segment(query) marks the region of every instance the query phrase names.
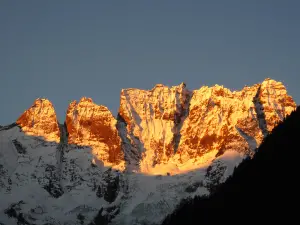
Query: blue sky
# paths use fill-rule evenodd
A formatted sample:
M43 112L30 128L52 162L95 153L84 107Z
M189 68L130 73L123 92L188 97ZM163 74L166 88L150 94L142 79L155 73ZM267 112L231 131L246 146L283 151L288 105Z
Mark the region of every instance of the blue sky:
M60 121L63 122L68 104L73 100L78 100L83 96L91 97L96 103L105 105L116 115L119 105L119 96L122 88L131 88L150 89L159 82L171 86L186 81L188 89L197 89L204 85L221 84L231 89L240 89L245 85L251 85L262 81L267 77L282 81L298 104L300 100L300 43L300 0L236 0L186 1L171 0L159 1L154 0L106 1L96 0L82 1L76 0L30 1L1 0L0 5L0 97L1 109L0 124L4 125L12 122L39 97L49 98L54 105Z

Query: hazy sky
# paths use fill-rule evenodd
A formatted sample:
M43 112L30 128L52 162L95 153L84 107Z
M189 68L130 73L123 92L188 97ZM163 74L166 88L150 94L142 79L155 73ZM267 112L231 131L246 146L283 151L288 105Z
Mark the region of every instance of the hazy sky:
M250 85L263 81L266 76L284 82L296 102L300 103L300 1L282 0L222 0L218 1L160 0L80 1L75 0L29 1L0 0L0 98L1 108L0 124L4 125L15 121L23 111L32 105L35 98L42 97L50 99L55 106L60 122L64 120L66 109L71 100L78 100L83 96L92 97L96 103L105 105L116 114L119 106L119 95L122 88L131 88L150 89L157 83L173 86L185 81L189 89L197 89L204 85L222 84L231 89L240 89L245 85Z

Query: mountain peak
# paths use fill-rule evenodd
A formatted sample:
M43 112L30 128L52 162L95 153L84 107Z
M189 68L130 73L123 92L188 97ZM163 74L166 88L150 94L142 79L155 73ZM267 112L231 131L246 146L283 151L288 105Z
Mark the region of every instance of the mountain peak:
M277 81L269 77L265 78L263 82L266 81L272 81L277 82Z
M277 122L281 121L296 108L296 104L292 97L287 94L287 90L282 82L267 78L261 83L260 88L259 98L261 103L264 107L263 108L266 118L267 124L267 128L270 132L274 128Z
M88 146L92 148L92 152L96 159L102 161L105 166L123 167L123 154L121 150L121 140L118 133L116 126L117 121L107 107L102 105L98 105L93 102L91 98L82 97L79 102L73 101L69 106L67 111L66 120L67 131L69 135L68 138L68 144L75 144L83 146Z
M88 97L85 97L85 96L81 98L79 102L80 103L86 102L93 103L93 102L92 98Z
M37 98L36 100L35 98L34 104L42 104L43 103L52 105L51 101L49 99L45 98Z
M59 142L60 138L59 130L56 113L52 103L47 99L43 98L39 98L34 101L32 106L28 109L17 119L17 123L22 129L26 134L34 136L39 136L44 138L45 140Z

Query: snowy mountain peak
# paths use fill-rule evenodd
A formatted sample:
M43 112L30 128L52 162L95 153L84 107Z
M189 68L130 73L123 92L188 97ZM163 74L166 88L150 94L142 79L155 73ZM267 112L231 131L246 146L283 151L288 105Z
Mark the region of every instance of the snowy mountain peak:
M48 141L52 141L59 142L60 138L59 129L56 114L53 106L51 102L47 99L41 98L37 98L34 102L32 106L28 109L17 119L17 123L27 135L38 136L43 138Z

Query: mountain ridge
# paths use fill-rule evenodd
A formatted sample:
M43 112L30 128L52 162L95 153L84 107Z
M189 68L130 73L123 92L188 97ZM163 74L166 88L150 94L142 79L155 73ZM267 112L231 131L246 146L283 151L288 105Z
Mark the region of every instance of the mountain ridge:
M134 156L135 166L129 168L133 170L139 170L146 173L157 173L157 170L169 170L167 163L179 165L191 159L202 157L206 153L214 152L221 155L225 150L235 149L237 145L249 154L254 150L273 127L294 109L296 105L292 98L287 93L283 83L267 78L260 84L256 84L250 87L246 86L239 91L232 91L219 85L215 85L211 87L205 86L193 91L188 90L185 83L171 87L159 84L150 90L144 90L132 88L122 89L120 99L120 107L118 116L114 117L107 107L95 104L91 98L82 97L79 102L73 101L69 104L65 122L67 129L69 144L76 144L93 147L97 159L104 162L104 165L123 170L127 167L123 152L127 154L126 158ZM54 107L48 99L37 99L32 106L21 115L17 122L27 134L41 135L47 140L59 142L59 129ZM178 173L178 167L171 173ZM154 168L159 165L159 169Z
M130 89L121 93L119 116L114 117L107 107L97 105L88 97L70 103L64 124L58 123L53 103L46 99L37 99L32 106L23 113L15 123L0 128L0 196L2 200L0 204L0 223L13 224L16 220L38 225L51 224L87 224L94 223L119 225L130 224L160 224L166 216L174 210L183 199L208 195L229 177L237 165L245 158L252 158L261 142L271 131L274 127L295 109L296 105L281 82L267 79L263 83L244 88L240 91L231 91L219 85L211 87L204 86L198 90L189 91L184 83L170 88L163 85L157 85L151 90Z

